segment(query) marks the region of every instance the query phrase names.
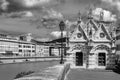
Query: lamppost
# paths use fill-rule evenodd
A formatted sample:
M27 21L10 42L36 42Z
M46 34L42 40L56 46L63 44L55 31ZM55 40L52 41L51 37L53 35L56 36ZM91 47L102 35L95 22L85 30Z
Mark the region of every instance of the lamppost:
M65 24L64 21L62 21L59 23L59 27L61 32L61 55L60 64L61 64L65 63L63 61L63 38L62 40L63 36L63 32L65 28Z

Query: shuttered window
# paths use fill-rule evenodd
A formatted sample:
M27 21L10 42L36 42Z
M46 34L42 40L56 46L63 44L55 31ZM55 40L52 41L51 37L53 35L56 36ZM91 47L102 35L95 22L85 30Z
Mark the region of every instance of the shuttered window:
M98 65L101 66L105 66L106 64L106 58L105 53L99 53L98 56Z

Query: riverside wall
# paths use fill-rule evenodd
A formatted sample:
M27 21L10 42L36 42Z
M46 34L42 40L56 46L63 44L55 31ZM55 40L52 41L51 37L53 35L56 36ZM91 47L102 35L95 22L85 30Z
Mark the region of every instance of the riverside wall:
M14 79L15 80L64 80L66 74L70 68L70 64L66 63L64 64L58 65L44 69L43 71L39 71L34 73L20 78Z
M28 62L32 62L41 61L51 61L56 60L54 61L59 60L61 59L58 57L1 57L0 60L0 64L14 63Z

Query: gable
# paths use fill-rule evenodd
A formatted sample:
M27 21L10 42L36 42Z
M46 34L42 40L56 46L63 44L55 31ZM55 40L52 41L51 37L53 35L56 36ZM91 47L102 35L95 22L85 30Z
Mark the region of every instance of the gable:
M89 21L91 22L89 23L93 24L93 28L97 31L98 27L94 20L93 19Z
M88 28L89 27L93 27L91 28L94 29L96 32L98 30L98 26L94 20L92 19L90 19L87 23Z
M109 34L104 26L104 24L102 24L101 27L103 31L104 31L107 36L107 39L111 40L111 38L110 34Z
M87 41L88 39L83 29L82 28L81 24L77 24L79 25L75 25L77 26L74 31L70 37L70 41L81 42Z
M100 24L99 28L98 29L93 37L93 41L102 41L102 42L106 41L110 41L111 39L110 35L109 34L104 26L104 24Z
M92 38L97 30L98 30L98 26L96 22L92 19L89 19L87 23L86 24L86 33L89 38Z
M84 31L80 25L78 26L78 30L82 33L83 37L83 38L87 40L87 37Z

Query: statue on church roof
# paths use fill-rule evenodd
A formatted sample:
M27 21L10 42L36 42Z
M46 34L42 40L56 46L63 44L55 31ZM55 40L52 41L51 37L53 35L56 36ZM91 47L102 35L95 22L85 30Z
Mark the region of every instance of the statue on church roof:
M103 9L100 13L100 21L103 21L104 14Z

